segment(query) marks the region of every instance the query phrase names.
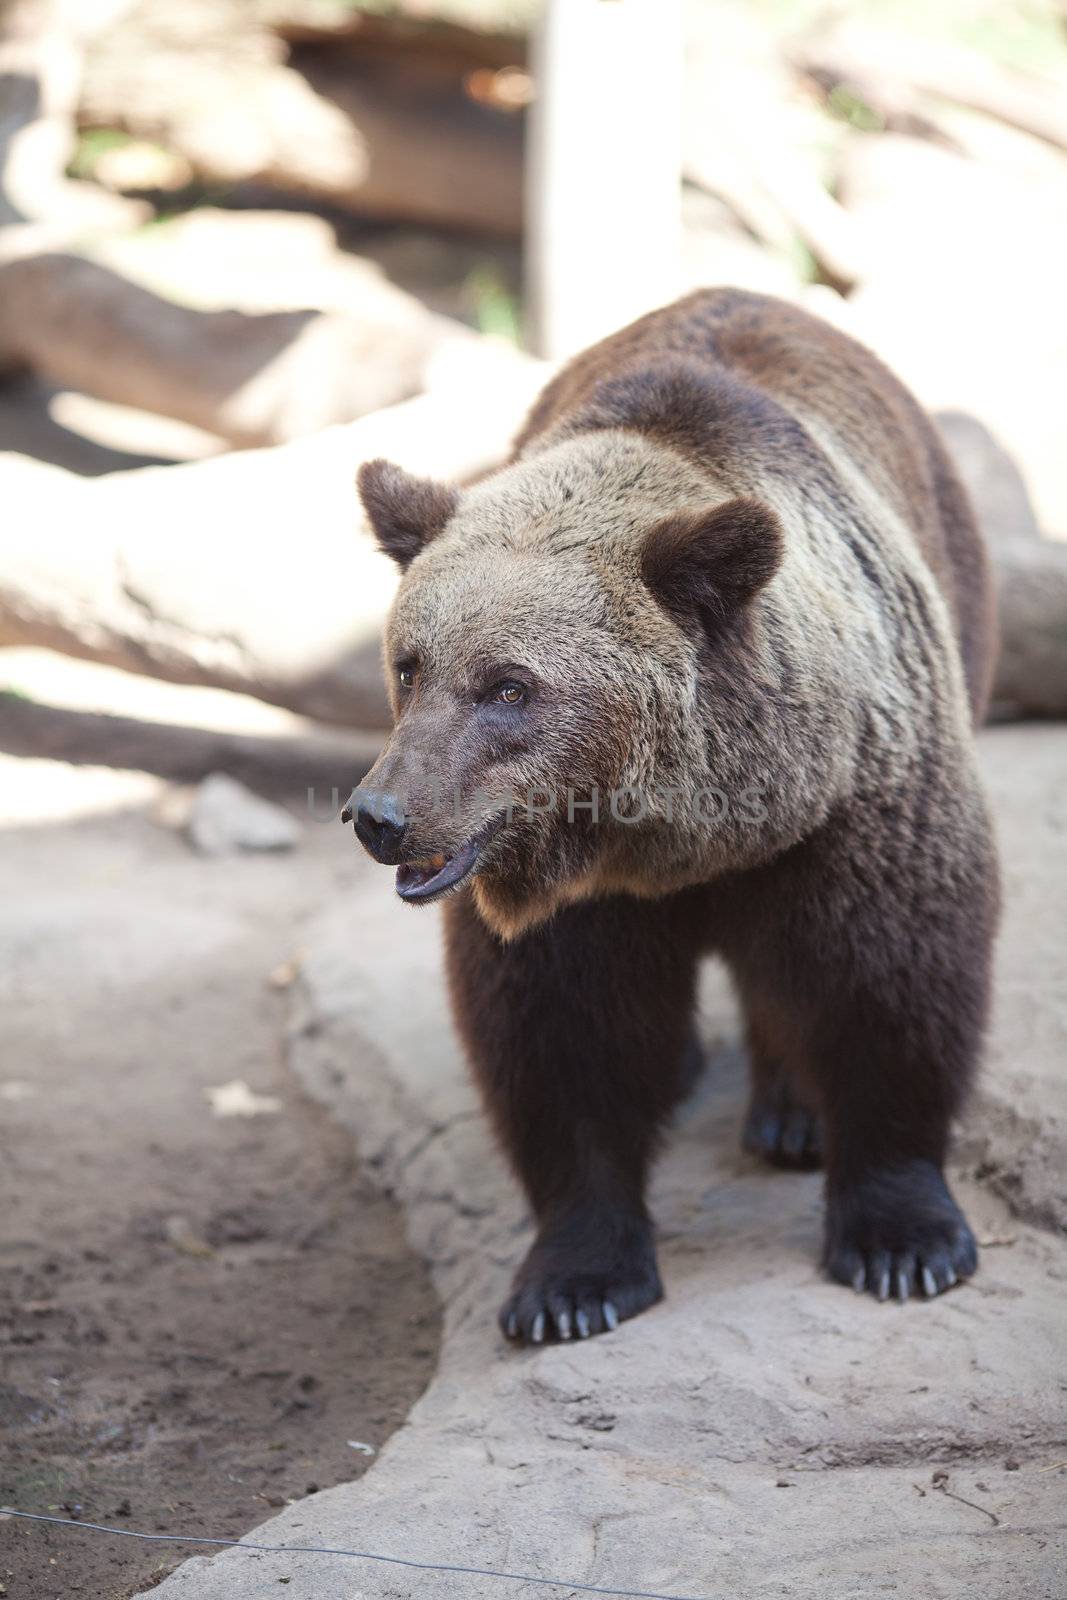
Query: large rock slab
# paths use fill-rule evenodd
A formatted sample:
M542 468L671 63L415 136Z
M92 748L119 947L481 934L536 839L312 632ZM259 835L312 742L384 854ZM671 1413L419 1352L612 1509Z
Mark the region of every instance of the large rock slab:
M1064 958L1064 905L1067 898L1067 737L1061 725L1045 731L1019 726L991 729L982 737L983 771L999 829L1003 872L1004 912L999 950L995 1016L976 1106L963 1131L960 1153L975 1154L971 1169L1008 1200L1019 1215L1067 1233L1067 963ZM1061 1345L1067 1354L1067 1332Z
M1062 1069L1067 1000L1052 935L1067 876L1062 853L1067 742L1049 731L1010 728L987 735L983 752L1001 822L1008 894L995 1031L983 1089L953 1175L985 1248L980 1276L938 1302L899 1307L848 1294L819 1277L820 1179L765 1171L737 1147L743 1084L736 1018L723 973L710 965L702 998L709 1071L675 1127L654 1185L668 1300L610 1337L521 1353L504 1347L493 1314L528 1235L520 1200L492 1147L447 1022L435 913L415 913L394 901L388 875L368 865L347 901L330 908L308 938L290 1039L291 1061L311 1091L352 1128L366 1161L404 1202L412 1240L430 1262L446 1311L440 1370L366 1478L303 1501L257 1531L257 1542L324 1545L677 1595L846 1600L882 1591L937 1600L1010 1593L1014 1600L1048 1600L1067 1557L1062 1515L1067 1408L1063 1360L1067 1240L1018 1214L1045 1215L1041 1173L1063 1185L1067 1096ZM281 1580L291 1600L339 1596L497 1597L501 1582L462 1574L418 1573L334 1555L233 1552L187 1562L152 1597L219 1600L266 1594ZM997 1193L974 1173L998 1162L1018 1175Z

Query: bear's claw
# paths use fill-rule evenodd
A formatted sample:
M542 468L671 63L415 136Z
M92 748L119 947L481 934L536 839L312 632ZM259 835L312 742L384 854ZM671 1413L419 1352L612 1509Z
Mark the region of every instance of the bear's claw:
M860 1292L871 1292L881 1302L893 1297L902 1304L912 1296L932 1299L973 1274L978 1264L977 1246L973 1234L951 1196L939 1171L932 1164L918 1161L893 1171L873 1174L845 1193L830 1196L824 1264L830 1277Z
M654 1280L611 1286L611 1294L589 1278L566 1285L528 1284L516 1290L502 1308L499 1318L501 1330L510 1342L538 1345L548 1342L567 1342L574 1338L581 1340L617 1329L621 1321L633 1316L663 1297L657 1274Z
M958 1266L949 1255L935 1252L926 1260L911 1252L894 1254L884 1251L872 1251L866 1256L853 1253L842 1253L828 1259L827 1270L836 1281L848 1283L859 1293L870 1291L881 1302L892 1297L902 1304L911 1297L931 1299L951 1288L976 1269L977 1259L973 1256L973 1265L966 1265L972 1257L964 1241L960 1241Z
M822 1164L822 1135L818 1118L806 1109L787 1099L778 1099L773 1102L754 1100L747 1114L742 1135L742 1147L747 1152L761 1157L773 1165L796 1170L813 1170Z

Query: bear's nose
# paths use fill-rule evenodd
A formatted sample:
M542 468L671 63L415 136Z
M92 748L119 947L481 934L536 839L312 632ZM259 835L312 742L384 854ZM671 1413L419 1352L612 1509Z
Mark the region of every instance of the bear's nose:
M400 846L407 827L407 820L398 798L387 792L359 787L354 790L341 814L343 822L354 819L355 832L366 850L381 864L394 865L398 864Z

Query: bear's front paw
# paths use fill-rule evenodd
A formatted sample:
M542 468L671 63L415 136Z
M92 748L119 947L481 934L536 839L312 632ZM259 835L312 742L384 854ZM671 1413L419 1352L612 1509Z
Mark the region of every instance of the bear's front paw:
M663 1293L650 1236L619 1240L612 1249L578 1253L550 1239L536 1242L516 1275L511 1293L499 1312L499 1324L506 1338L517 1343L541 1344L546 1341L579 1339L614 1330L620 1322L634 1316L661 1299Z
M950 1193L941 1173L933 1163L918 1160L890 1168L877 1170L848 1185L832 1187L829 1193L824 1264L830 1277L861 1292L868 1290L884 1301L892 1294L903 1303L913 1293L931 1298L973 1274L977 1267L977 1248L974 1236Z

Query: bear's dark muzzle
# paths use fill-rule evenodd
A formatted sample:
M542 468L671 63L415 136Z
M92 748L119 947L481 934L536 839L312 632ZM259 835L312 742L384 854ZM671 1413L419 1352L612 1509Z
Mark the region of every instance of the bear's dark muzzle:
M407 829L407 819L398 799L389 793L360 787L354 790L341 814L342 822L354 820L355 832L363 846L374 859L385 865L395 865L399 863L401 845Z

